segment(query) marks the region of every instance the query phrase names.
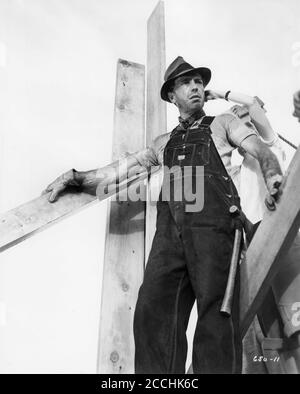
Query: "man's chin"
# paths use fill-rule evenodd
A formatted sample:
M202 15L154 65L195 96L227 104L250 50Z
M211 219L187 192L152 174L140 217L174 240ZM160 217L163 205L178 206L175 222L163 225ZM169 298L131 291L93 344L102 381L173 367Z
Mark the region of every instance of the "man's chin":
M201 101L195 101L197 102L192 102L190 105L190 107L193 111L202 109L203 108L203 104L205 104Z

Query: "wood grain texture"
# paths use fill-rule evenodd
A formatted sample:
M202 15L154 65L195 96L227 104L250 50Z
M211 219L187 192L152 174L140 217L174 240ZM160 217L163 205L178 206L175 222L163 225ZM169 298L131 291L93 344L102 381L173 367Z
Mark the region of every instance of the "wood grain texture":
M288 252L291 245L299 229L300 221L300 150L299 147L285 175L282 187L283 192L279 203L275 211L266 211L263 219L247 251L246 258L242 265L241 276L241 325L242 335L244 336L250 324L253 320L265 296L271 285L273 279L280 268L280 264L284 263L284 257Z
M2 252L39 232L81 210L97 200L95 196L83 193L68 193L63 196L54 203L49 203L46 195L37 198L0 215L0 252Z
M99 338L98 364L97 369L98 373L108 373L113 374L134 372L133 316L139 288L144 274L144 236L145 214L145 202L122 201L124 197L123 191L120 200L109 202L104 263ZM136 151L144 147L145 70L144 66L119 59L117 67L116 96L115 101L113 147L113 160L118 159L125 151Z
M54 203L49 203L46 195L41 196L4 213L0 214L0 253L40 232L45 230L49 227L75 214L85 208L98 201L102 201L110 197L115 196L115 190L111 189L108 193L100 194L96 197L86 193L70 192L64 194ZM148 173L142 173L125 180L117 186L120 191L125 190L128 186L129 194L131 189L135 190L139 184L144 185L148 177Z
M154 138L166 132L166 103L160 99L160 91L163 81L166 64L165 45L165 31L164 8L164 4L161 0L155 8L148 20L147 27L147 101L146 124L146 142L148 146ZM156 206L156 200L151 198L151 196L158 196L162 180L162 174L158 174L150 178L147 190L148 198L146 212L146 246L145 257L147 261L156 227L156 217L157 213Z
M164 76L166 65L165 34L165 24L164 5L163 1L159 1L148 20L147 25L147 109L146 140L147 146L155 138L161 134L166 132L166 103L160 98L160 90L164 80Z

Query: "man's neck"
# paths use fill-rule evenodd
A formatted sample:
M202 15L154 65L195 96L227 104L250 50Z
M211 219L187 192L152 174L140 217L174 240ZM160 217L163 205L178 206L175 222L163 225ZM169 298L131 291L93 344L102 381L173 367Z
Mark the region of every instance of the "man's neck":
M200 109L195 111L191 113L186 113L180 112L179 121L181 125L185 128L192 125L194 122L204 116L205 116L205 113L202 108Z

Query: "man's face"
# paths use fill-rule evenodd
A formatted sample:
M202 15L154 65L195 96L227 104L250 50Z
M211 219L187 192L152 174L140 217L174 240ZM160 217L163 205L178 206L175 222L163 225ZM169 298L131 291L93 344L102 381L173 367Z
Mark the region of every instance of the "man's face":
M172 102L177 105L178 109L182 112L187 113L192 113L202 108L204 104L204 97L205 99L204 90L204 86L203 79L201 75L197 73L191 73L177 78L174 83L173 91L169 93L169 97Z

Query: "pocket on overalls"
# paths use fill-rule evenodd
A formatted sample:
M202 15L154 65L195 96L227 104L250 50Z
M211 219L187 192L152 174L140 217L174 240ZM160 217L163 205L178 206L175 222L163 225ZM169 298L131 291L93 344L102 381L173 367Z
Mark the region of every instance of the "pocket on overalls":
M194 159L195 149L195 145L193 144L182 144L184 145L175 146L168 148L167 149L166 154L169 160L168 161L169 167L179 166L181 167L186 166L190 166Z
M170 166L178 166L182 167L187 166L203 166L209 163L209 141L204 141L196 144L192 144L188 143L178 146L167 148L166 154L169 160Z
M192 164L192 165L199 166L203 166L208 164L210 160L210 148L211 140L210 136L207 132L207 131L200 129L190 129L188 137L188 143L193 144L195 145L195 149L194 160Z
M205 140L198 142L196 145L195 164L193 165L203 166L207 165L209 163L210 159L210 141L206 141Z

